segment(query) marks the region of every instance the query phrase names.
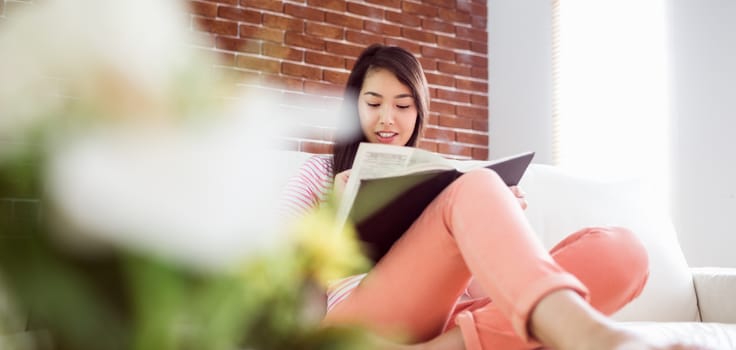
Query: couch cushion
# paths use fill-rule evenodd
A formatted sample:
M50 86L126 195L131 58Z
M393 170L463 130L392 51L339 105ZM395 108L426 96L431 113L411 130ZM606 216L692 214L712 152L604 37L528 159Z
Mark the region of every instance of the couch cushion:
M736 349L736 324L713 323L691 322L662 322L658 323L648 322L623 322L623 327L639 334L657 344L670 344L677 341L683 345L704 347L710 349Z
M648 250L650 261L650 277L641 295L613 316L616 320L629 321L698 321L697 304L691 274L679 245L674 229L665 210L652 204L657 202L648 191L645 182L636 180L599 181L576 176L554 167L534 164L529 169L520 185L527 193L528 208L527 215L546 247L550 247L567 235L587 226L623 226L636 233Z

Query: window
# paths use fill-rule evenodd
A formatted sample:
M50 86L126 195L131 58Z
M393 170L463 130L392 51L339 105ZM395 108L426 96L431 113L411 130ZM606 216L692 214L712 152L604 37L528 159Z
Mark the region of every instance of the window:
M553 0L554 139L554 160L557 165L593 176L615 177L643 174L657 179L663 190L667 188L668 180L669 154L668 89L667 74L664 0L639 1L635 0L605 1L575 0Z

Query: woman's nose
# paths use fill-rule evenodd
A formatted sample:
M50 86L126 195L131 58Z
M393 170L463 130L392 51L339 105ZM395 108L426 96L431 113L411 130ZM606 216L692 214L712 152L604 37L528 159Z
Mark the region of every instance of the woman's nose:
M386 105L382 107L379 113L379 124L384 125L393 125L394 121L393 110L390 105Z

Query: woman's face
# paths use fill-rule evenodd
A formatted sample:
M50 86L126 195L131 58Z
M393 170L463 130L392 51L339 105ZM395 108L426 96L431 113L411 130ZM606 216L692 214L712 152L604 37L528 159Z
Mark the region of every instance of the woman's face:
M416 125L417 115L417 109L414 97L410 89L399 81L393 73L385 69L370 69L366 74L358 99L358 110L362 131L370 143L380 143L404 146L409 141Z

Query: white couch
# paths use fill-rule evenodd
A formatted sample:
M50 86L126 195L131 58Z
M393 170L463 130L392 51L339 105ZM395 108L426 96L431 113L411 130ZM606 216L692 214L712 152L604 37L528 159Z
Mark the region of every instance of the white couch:
M550 247L565 235L585 226L615 225L627 227L637 234L647 248L650 260L650 277L641 295L613 316L617 320L622 321L626 327L663 342L679 340L685 343L705 345L715 349L736 349L736 268L689 268L682 252L673 226L665 208L658 204L656 195L645 181L636 179L597 181L572 174L551 166L531 165L520 185L527 194L528 208L526 213L532 225L546 246Z
M715 349L736 349L736 269L726 268L689 268L680 247L675 230L664 208L657 207L646 183L635 179L610 181L596 181L565 172L555 167L533 164L529 168L520 185L527 194L528 207L526 214L544 244L550 247L566 235L586 226L614 225L627 227L636 233L647 247L650 259L650 277L641 295L612 317L622 322L624 326L662 343L678 340L687 344L699 344ZM306 159L308 154L297 152L286 152L290 171Z

